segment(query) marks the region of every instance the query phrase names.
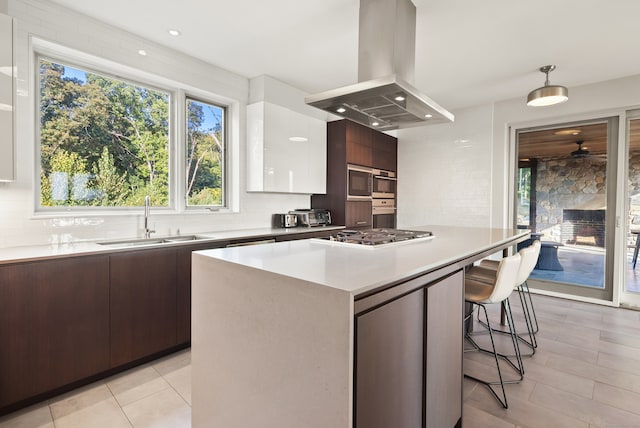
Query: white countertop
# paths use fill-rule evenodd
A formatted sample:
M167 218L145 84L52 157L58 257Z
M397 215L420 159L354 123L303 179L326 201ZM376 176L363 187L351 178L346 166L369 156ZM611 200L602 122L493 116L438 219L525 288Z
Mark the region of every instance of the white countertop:
M46 245L35 245L0 248L0 264L59 258L77 255L85 255L124 251L131 251L174 246L194 245L203 243L256 237L272 237L293 234L317 232L323 230L334 230L343 229L345 226L327 226L325 227L266 228L245 229L199 233L189 233L183 235L196 235L205 239L194 240L170 243L162 243L138 246L102 245L98 242L108 242L112 240L84 241ZM152 236L152 239L161 239L167 237L161 236ZM124 238L111 241L125 241Z
M529 230L476 228L441 226L405 227L409 230L426 230L434 232L435 238L430 240L419 240L395 246L386 246L379 248L369 248L356 245L348 246L328 241L320 242L315 239L284 242L263 246L218 249L199 251L201 255L290 277L343 290L356 295L372 289L436 269L473 256L513 240L522 240L529 234Z

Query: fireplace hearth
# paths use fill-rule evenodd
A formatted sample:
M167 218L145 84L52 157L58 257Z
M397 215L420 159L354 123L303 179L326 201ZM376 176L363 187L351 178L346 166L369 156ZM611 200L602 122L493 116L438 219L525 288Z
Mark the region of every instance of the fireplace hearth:
M567 244L586 245L590 245L603 248L605 241L605 219L606 209L591 210L577 209L563 209L563 218L561 232L561 238L563 243Z

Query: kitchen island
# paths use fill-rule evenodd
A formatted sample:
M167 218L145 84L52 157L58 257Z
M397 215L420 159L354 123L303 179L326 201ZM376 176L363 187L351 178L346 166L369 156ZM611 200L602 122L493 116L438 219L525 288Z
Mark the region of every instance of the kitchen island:
M429 226L410 229L432 231L436 238L377 248L354 246L311 239L258 246L201 251L193 254L192 311L192 427L374 427L462 427L462 335L464 267L477 260L515 245L528 237L529 231L479 228Z

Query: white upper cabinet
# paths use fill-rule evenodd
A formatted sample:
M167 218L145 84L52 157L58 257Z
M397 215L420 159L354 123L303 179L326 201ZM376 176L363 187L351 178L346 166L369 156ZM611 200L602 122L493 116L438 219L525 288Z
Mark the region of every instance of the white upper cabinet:
M269 102L257 102L247 106L247 158L248 166L247 191L311 194L326 194L326 122L322 120L299 113Z
M12 181L14 177L14 95L15 74L13 62L13 19L7 15L0 14L0 181Z

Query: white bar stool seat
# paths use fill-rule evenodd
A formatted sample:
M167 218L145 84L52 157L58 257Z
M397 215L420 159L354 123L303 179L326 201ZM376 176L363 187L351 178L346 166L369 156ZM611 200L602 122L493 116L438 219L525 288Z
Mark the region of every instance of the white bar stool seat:
M527 280L535 267L540 253L541 244L539 240L535 240L529 247L522 248L519 252L521 256L521 263L516 282L516 289L519 295L529 338L527 339L518 334L518 339L530 347L532 351L529 356L534 354L537 347L537 343L535 335L539 330L537 319L528 285ZM496 272L500 262L492 260L482 260L479 266L474 266L466 271L466 277L479 282L490 284L496 281ZM497 332L508 333L506 331L493 329Z
M473 333L467 331L464 338L473 346L473 350L493 355L498 373L499 381L489 381L466 374L463 375L485 385L504 408L508 408L507 400L504 385L508 383L517 383L523 379L524 370L508 298L514 290L521 262L520 253L501 259L495 274L495 280L493 285L470 278L465 278L465 301L472 304L471 309L465 316L465 321L473 316L473 304L483 309L491 342L491 349L482 348L472 337ZM493 303L503 303L516 358L515 364L506 354L497 353L493 336L493 332L485 306ZM507 381L503 379L499 358L507 362L519 375L519 379ZM495 389L498 384L501 388L502 398L498 395Z

